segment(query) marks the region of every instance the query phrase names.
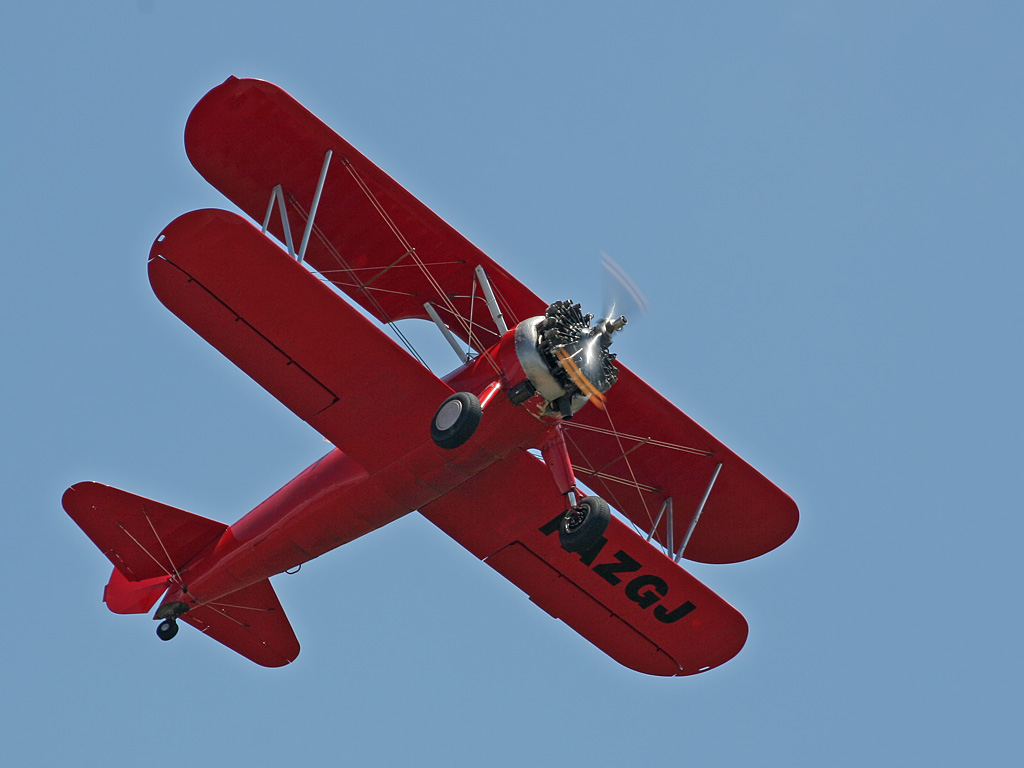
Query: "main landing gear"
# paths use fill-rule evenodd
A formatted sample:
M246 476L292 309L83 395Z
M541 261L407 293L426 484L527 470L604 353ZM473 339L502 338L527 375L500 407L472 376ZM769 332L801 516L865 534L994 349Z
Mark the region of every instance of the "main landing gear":
M449 450L459 447L470 439L480 424L482 417L482 406L478 396L468 392L457 392L447 398L438 409L431 423L431 436L436 445Z
M558 489L570 504L560 523L559 530L560 545L567 551L577 553L586 551L598 543L608 528L611 518L610 508L606 501L596 496L581 496L576 486L568 451L560 429L553 429L541 447L542 456L552 472ZM455 392L440 405L431 422L431 436L435 444L446 450L454 449L466 443L475 433L481 422L483 409L480 400L475 394L467 392ZM520 403L524 402L517 386L513 391ZM562 417L571 418L571 410ZM525 399L533 394L532 387Z
M583 498L574 506L569 508L563 516L559 529L559 537L562 548L570 552L583 552L595 545L601 538L609 526L611 517L609 505L600 497L588 496Z

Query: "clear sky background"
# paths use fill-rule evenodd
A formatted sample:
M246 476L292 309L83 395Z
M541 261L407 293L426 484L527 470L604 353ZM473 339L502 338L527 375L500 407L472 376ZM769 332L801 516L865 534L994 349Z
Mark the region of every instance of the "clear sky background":
M3 231L2 327L4 627L0 644L0 731L7 765L581 765L818 766L999 764L1020 753L1021 626L1021 260L1024 244L1024 6L1010 2L719 3L241 2L6 2L0 10L0 214ZM616 342L622 359L796 499L803 522L787 545L750 563L690 569L747 616L751 629L745 650L723 667L689 679L653 679L618 666L415 514L274 581L304 650L294 665L264 670L189 628L161 644L148 617L111 615L100 600L110 566L59 507L64 488L93 478L220 520L233 522L327 450L323 441L162 307L150 292L144 265L152 239L177 214L204 206L233 207L192 170L182 150L182 127L194 102L232 73L277 82L545 299L599 300L598 252L610 252L644 289L654 309Z

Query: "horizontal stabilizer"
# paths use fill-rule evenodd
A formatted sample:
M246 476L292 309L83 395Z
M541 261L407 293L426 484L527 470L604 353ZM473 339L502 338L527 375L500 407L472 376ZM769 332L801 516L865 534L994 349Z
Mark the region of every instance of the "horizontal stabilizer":
M258 664L267 667L285 666L296 658L300 649L298 641L269 580L264 580L210 603L206 603L183 614L180 619L203 632L215 640Z
M225 532L227 525L125 491L93 482L82 482L71 487L63 494L62 503L65 510L129 583L169 578ZM126 612L113 607L131 605L131 600L127 598L127 587L113 578L107 594L115 599L107 604L116 612ZM152 584L139 587L145 591Z

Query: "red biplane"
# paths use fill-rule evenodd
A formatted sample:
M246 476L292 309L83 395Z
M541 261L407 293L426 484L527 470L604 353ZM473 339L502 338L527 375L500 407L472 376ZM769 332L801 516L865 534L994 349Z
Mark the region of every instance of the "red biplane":
M416 510L528 594L531 599L626 667L662 676L693 675L722 664L742 648L748 628L742 615L679 565L681 559L707 563L737 562L761 555L783 543L795 531L799 512L789 497L615 359L608 347L625 318L594 320L570 300L546 304L282 90L266 81L231 78L207 94L192 111L184 131L187 154L197 170L256 222L223 210L197 210L175 219L156 239L149 257L149 277L156 295L169 309L336 447L231 526L104 485L84 481L66 490L62 506L115 566L103 599L116 614L155 611L160 639L172 639L183 620L262 666L280 666L295 660L300 646L268 579ZM461 367L439 379L340 294L386 325L409 317L433 320L463 361Z

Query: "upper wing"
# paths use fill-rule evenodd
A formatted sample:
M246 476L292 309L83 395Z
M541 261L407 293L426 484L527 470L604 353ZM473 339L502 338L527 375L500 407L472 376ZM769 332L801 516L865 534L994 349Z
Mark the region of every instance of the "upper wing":
M664 676L691 675L722 664L737 654L747 638L747 623L739 612L634 532L628 524L614 517L602 542L583 554L571 554L561 548L556 528L564 507L549 470L530 454L518 451L422 509L423 515L530 595L530 599L551 615L560 619L617 661L637 671Z
M546 304L279 87L266 81L231 78L208 93L193 109L185 129L185 148L195 169L257 222L264 219L273 190L280 184L284 194L292 244L299 249L327 151L333 151L304 259L382 322L411 318L429 318L422 305L432 301L452 331L481 351L498 339L491 325L476 322L489 317L481 293L474 289L473 270L482 265L510 326L520 320L543 313ZM276 206L270 221L270 231L284 242L285 235Z
M737 562L759 556L782 544L793 534L799 519L798 508L791 498L627 368L619 363L619 379L607 394L607 411L584 407L567 426L566 436L576 473L587 484L647 532L652 530L660 512L666 506L654 534L674 554L685 541L684 558L705 563ZM700 511L688 542L684 539Z
M242 217L218 209L189 212L170 223L154 244L149 265L150 280L157 297L175 314L310 425L372 473L429 439L429 425L435 409L453 391L416 361L371 322Z

